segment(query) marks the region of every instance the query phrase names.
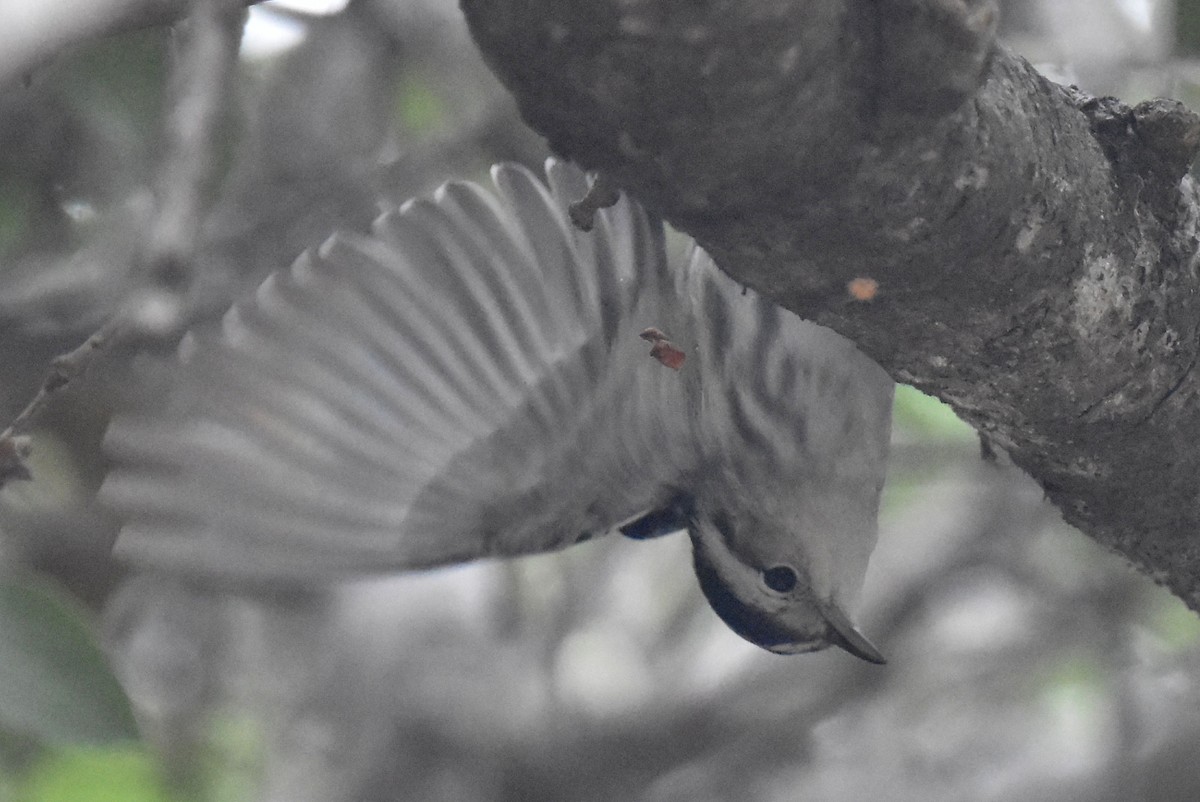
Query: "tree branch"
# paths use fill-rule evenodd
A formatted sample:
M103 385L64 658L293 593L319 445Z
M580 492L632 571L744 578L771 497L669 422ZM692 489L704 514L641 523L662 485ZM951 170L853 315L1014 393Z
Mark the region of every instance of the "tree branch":
M987 0L751 0L717 3L515 0L463 0L463 10L489 63L518 99L523 115L561 153L601 173L696 238L731 275L792 310L851 337L896 378L942 398L1039 481L1070 523L1118 551L1200 610L1200 379L1193 369L1200 351L1198 190L1185 173L1200 142L1200 118L1170 100L1133 107L1056 86L992 42L997 12ZM864 277L876 283L869 303L846 291Z
M200 229L219 162L219 134L228 109L230 87L245 16L243 0L190 0L190 11L172 69L164 135L165 153L156 175L156 213L147 238L145 261L160 285L175 285L188 282Z

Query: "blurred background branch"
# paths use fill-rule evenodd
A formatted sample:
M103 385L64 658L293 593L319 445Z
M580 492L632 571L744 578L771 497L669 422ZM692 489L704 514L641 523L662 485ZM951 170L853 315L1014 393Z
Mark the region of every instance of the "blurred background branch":
M222 123L231 108L230 86L246 14L241 0L191 0L185 24L178 26L178 50L170 76L165 123L164 150L156 183L156 210L148 236L146 259L153 279L167 287L187 286L202 221L217 171Z

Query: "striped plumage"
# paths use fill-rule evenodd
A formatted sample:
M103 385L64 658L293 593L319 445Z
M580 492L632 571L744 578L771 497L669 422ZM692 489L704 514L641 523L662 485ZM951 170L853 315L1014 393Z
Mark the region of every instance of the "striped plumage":
M220 331L188 336L168 403L160 413L116 420L106 441L116 464L101 495L125 520L117 551L136 561L172 570L255 580L415 568L494 555L512 555L560 548L659 511L656 531L688 527L710 601L737 630L729 604L765 605L790 634L764 646L798 652L838 641L825 612L857 594L873 544L889 427L891 382L847 341L775 307L722 275L696 247L670 270L662 227L628 199L600 212L591 234L572 228L564 208L587 190L579 171L551 162L548 188L522 167L504 165L492 171L498 195L468 183L453 183L378 220L371 236L338 235L271 278L227 314ZM714 600L712 581L762 584L762 571L781 564L793 567L801 579L789 594L732 588L734 602ZM662 331L687 357L678 372L651 358L639 334L650 326Z

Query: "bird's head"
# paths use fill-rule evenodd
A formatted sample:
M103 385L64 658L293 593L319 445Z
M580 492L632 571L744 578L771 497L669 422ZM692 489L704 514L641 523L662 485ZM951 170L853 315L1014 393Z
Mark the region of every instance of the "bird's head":
M693 509L688 528L693 544L695 570L702 590L716 614L739 636L776 654L796 654L837 646L866 661L879 664L886 662L878 650L853 626L844 610L860 588L869 555L875 541L874 512L834 520L828 513L836 506L836 494L823 496L831 509L821 510L807 504L804 516L756 515L730 507Z

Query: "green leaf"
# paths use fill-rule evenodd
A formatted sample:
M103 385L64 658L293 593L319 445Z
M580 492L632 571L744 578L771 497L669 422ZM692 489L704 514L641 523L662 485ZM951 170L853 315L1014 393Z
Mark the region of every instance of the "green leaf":
M0 726L49 743L76 743L99 744L139 737L129 702L92 637L86 615L62 590L43 579L11 573L0 573Z
M416 79L406 79L401 81L398 90L398 111L401 122L409 130L417 134L435 132L444 128L447 123L447 112L444 101L428 84Z
M1193 56L1200 52L1200 5L1193 1L1184 0L1175 5L1175 13L1174 28L1176 52L1182 55Z
M4 181L0 183L0 257L6 257L11 253L15 252L28 233L34 208L34 191L27 177L14 175L5 177Z
M1155 598L1158 602L1157 610L1153 610L1148 619L1169 650L1179 653L1193 650L1200 639L1200 618L1177 598L1162 594L1156 594Z
M126 746L106 749L77 747L49 752L30 768L17 794L17 802L168 802L169 798L152 758L140 748Z
M978 438L973 429L959 418L950 407L933 397L925 394L908 385L897 384L894 408L894 423L899 428L905 428L918 434L924 439L934 439L946 441L973 441Z

